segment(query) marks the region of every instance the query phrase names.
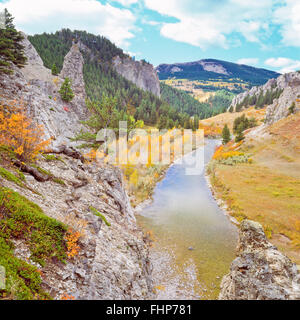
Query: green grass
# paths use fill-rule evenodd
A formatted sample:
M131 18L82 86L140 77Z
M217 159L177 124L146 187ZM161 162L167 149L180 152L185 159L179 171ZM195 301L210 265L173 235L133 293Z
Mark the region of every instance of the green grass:
M21 240L27 246L31 253L30 259L35 262L43 266L50 260L64 262L67 257L66 252L66 247L64 238L67 230L66 226L52 218L47 217L39 206L12 190L1 186L0 191L0 263L6 270L6 289L0 292L0 298L20 299L29 300L34 299L49 298L49 295L44 292L41 288L41 279L36 267L32 266L21 260L15 257L13 253L14 247L12 240L17 239Z
M108 226L110 227L111 225L101 213L97 211L94 207L90 207L90 209L94 215L95 215L101 218L104 223Z
M13 182L18 185L22 187L24 187L24 185L21 179L14 175L14 174L7 170L2 167L0 167L0 176L9 181Z
M65 163L61 157L59 156L54 155L50 154L42 154L42 155L47 162L56 161L60 161L64 163Z

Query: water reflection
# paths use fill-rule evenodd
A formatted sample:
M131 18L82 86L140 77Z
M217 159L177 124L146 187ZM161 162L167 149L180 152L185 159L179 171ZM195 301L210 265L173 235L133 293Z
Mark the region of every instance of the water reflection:
M219 208L214 200L205 180L204 174L191 176L185 174L187 166L183 161L183 165L174 164L168 171L165 178L156 186L152 204L142 211L139 221L145 230L152 230L156 239L152 254L154 262L154 274L159 287L157 299L183 299L216 298L218 293L218 287L222 276L228 272L230 264L233 259L237 238L237 230ZM217 141L207 140L204 149L204 160L206 164L212 157Z

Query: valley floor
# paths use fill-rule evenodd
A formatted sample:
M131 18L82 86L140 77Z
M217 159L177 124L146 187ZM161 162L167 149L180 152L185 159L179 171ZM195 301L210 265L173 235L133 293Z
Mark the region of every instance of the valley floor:
M215 167L212 179L212 185L218 196L227 203L229 213L240 221L245 218L260 222L271 242L275 245L298 265L300 265L300 114L290 116L265 129L261 127L256 128L250 132L239 150L250 155L253 160L252 164L239 164L232 166L219 164Z

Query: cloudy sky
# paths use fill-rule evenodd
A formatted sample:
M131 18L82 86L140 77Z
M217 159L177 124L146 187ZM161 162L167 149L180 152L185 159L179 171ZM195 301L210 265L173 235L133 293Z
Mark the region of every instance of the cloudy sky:
M48 32L54 32L65 27L72 29L83 30L96 34L104 35L128 52L140 59L145 59L154 64L194 61L205 58L214 58L271 69L281 72L287 72L300 69L300 0L0 0L0 10L7 7L14 17L17 27L29 34Z

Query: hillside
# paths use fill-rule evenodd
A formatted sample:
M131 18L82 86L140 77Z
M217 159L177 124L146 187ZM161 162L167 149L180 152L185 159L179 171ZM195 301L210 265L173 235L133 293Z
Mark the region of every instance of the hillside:
M41 57L45 66L50 69L55 63L59 72L61 71L64 58L68 51L71 47L73 42L77 42L84 59L83 73L86 93L88 98L99 101L104 96L112 96L116 99L116 103L119 111L123 110L127 112L138 120L142 120L148 125L156 125L162 116L168 119L167 127L171 127L175 123L183 127L189 117L196 115L202 118L208 117L214 114L211 110L211 105L207 104L200 105L195 101L190 99L188 104L186 104L179 113L178 102L168 99L163 93L160 100L160 90L157 75L151 71L152 66L147 63L134 61L120 49L104 37L97 36L81 31L71 31L67 29L51 34L45 34L30 36L28 38L35 48ZM150 84L149 91L145 91L145 84ZM171 105L174 101L175 105Z
M234 95L229 93L225 91L219 91L213 96L208 99L204 102L200 102L184 91L177 89L167 85L161 81L161 95L162 99L169 103L177 112L182 113L186 113L192 116L196 115L201 119L205 119L213 116L217 114L225 112L229 105L230 105Z
M212 185L217 197L222 199L226 205L227 212L239 222L245 219L251 219L262 224L270 242L275 245L296 263L300 265L300 197L300 177L299 173L300 167L300 141L299 137L300 131L300 118L299 109L295 108L295 112L279 120L268 118L273 124L264 124L244 132L245 140L237 144L233 141L217 150L209 169ZM206 120L206 124L219 125L229 124L232 129L232 120L243 114L252 115L265 122L264 117L265 109L257 110L253 107L238 113L228 113ZM266 117L271 117L267 112Z
M264 69L257 68L245 65L242 65L225 61L210 59L206 59L193 62L169 64L161 64L156 68L159 75L160 80L165 80L169 78L182 79L187 79L193 81L200 81L198 85L201 89L212 90L217 88L217 83L222 81L233 84L233 88L229 91L236 92L243 90L244 86L250 87L263 84L272 78L276 78L281 74Z
M256 109L267 107L266 114L266 123L271 124L292 114L299 108L300 96L300 72L289 72L291 73L284 74L275 79L270 79L265 85L254 87L238 95L234 98L228 111L233 112L240 111L251 106L255 106Z

